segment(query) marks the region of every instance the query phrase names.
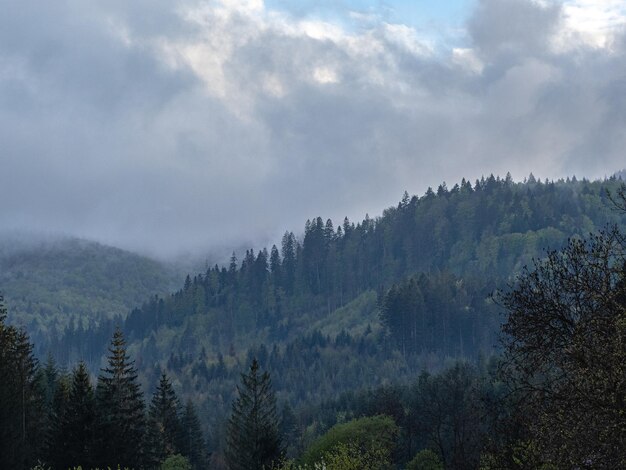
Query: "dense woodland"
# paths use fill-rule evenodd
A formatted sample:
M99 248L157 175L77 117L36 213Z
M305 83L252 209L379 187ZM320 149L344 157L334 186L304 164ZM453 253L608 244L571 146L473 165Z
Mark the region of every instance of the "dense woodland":
M57 335L70 325L75 328L78 323L94 326L105 318L123 317L131 309L156 293L165 294L178 287L179 275L175 267L122 250L79 239L18 234L4 235L0 239L0 291L5 292L5 301L11 313L11 322L26 327L31 337L38 342Z
M27 371L2 370L11 377L20 373L22 391L27 382L33 406L21 402L33 419L22 416L22 441L12 433L14 455L24 456L24 469L40 460L57 468L80 463L56 460L42 447L25 450L19 446L52 438L31 439L34 432L55 436L55 426L62 424L63 392L69 397L77 386L92 400L95 434L133 432L111 415L113 406L104 393L116 371L126 370L134 398L137 430L143 460L110 462L97 455L124 455L102 449L93 441L95 460L83 461L86 466L117 464L149 468L177 454L195 468L257 468L237 461L234 455L277 466L283 457L282 469L325 462L329 468L573 468L617 468L625 462L608 450L621 444L606 437L606 452L571 444L589 436L566 420L574 401L562 401L563 394L620 386L595 408L581 410L594 424L587 433L602 431L622 440L619 413L609 406L623 398L618 366L622 345L620 337L608 342L624 311L623 252L624 211L619 209L620 180L538 182L532 175L523 183L492 177L428 191L423 197L405 197L381 216L354 224L346 219L338 227L318 217L307 221L302 237L287 231L279 246L233 255L230 264L187 276L181 289L168 296L154 296L127 314L84 322L79 315L58 333L38 336L34 351L24 332L2 323ZM155 429L164 430L168 412L172 422L194 421L194 445L185 447L174 438L155 444ZM271 418L253 433L276 437L260 442L242 432L251 396L261 401ZM542 350L546 324L556 332L549 351ZM1 419L19 419L18 407ZM155 393L148 410L142 397ZM539 289L546 294L540 301L532 299ZM551 433L556 428L564 431L557 440ZM194 402L182 409L177 399ZM574 272L579 284L566 283ZM582 374L599 368L607 374ZM546 417L546 408L561 419ZM541 318L530 328L528 318ZM601 408L603 419L590 412ZM241 449L257 449L251 457ZM122 437L120 447L133 441Z

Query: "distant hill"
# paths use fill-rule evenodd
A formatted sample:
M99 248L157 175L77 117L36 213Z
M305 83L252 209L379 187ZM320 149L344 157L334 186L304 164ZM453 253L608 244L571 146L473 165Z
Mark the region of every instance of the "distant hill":
M10 313L8 321L25 326L34 339L52 329L63 330L71 320L82 319L84 325L97 323L101 319L118 315L125 317L129 310L151 296L169 292L180 280L172 268L162 263L123 250L84 240L72 238L56 238L52 239L12 234L0 236L0 290L5 296Z
M626 181L626 169L616 172L614 176L618 179L620 179L624 181Z
M307 221L302 235L287 232L279 246L247 251L224 266L216 265L187 278L169 295L154 296L159 286L167 291L167 272L160 264L122 251L76 240L1 257L0 268L13 284L0 281L0 286L30 331L67 320L68 316L84 311L86 318L110 317L106 320L71 326L35 339L40 355L50 351L60 363L69 366L84 358L94 372L100 367L115 323L121 324L145 389L153 389L162 372L167 372L183 399L193 396L208 434L210 451L219 452L224 439L222 433L241 372L254 356L270 372L281 406L287 403L303 415L303 429L315 423L317 413L306 418L307 407L368 387L412 381L421 370L435 370L451 359L480 360L496 352L502 316L500 308L488 296L497 288L513 284L517 273L549 249L559 249L572 237L584 237L615 223L624 231L626 218L614 209L609 197L621 184L613 178L601 181L569 179L543 183L531 176L518 184L507 175L504 179L492 176L473 182L463 180L450 188L443 184L419 197L405 194L400 202L373 219L367 217L356 224L346 219L339 224L317 217ZM126 318L111 320L110 315L126 313L131 304L136 306ZM334 415L317 423L323 429L338 418Z
M353 333L377 326L376 295L411 277L425 274L442 283L452 283L451 279L439 273L449 273L468 283L476 281L468 295L484 296L483 290L511 282L524 266L545 254L545 250L560 248L570 237L587 235L613 223L623 226L624 219L614 211L607 196L607 191L615 192L619 185L615 180L590 182L586 180L537 181L531 176L523 184L491 176L472 183L465 180L449 188L444 184L420 197L405 195L397 206L388 208L381 216L354 224L348 220L336 225L319 217L306 221L303 237L287 232L280 247L269 247L256 251L249 249L240 260L233 259L229 266L214 266L197 275L188 277L184 285L173 295L150 301L132 312L125 322L125 329L132 339L142 341L165 326L173 332L153 347L146 344L142 355L152 361L161 359L159 349L169 351L181 349L197 355L203 346L211 357L235 348L239 352L255 344L289 341L318 329L326 334L339 334L343 328ZM481 325L484 334L467 339L448 326L446 321L445 335L449 335L439 352L445 355L479 353L492 344L493 321ZM456 318L449 321L456 325Z

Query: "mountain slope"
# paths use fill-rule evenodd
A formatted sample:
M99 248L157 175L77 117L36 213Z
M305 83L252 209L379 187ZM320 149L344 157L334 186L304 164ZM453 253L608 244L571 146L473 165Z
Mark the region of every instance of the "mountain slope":
M79 239L67 238L46 239L5 236L0 241L0 291L4 293L10 313L10 322L26 325L31 335L45 334L49 329L64 329L72 318L82 319L85 324L118 315L125 316L133 306L156 294L163 294L171 290L178 278L171 267L158 262L126 251Z
M316 420L305 412L309 405L338 397L342 392L389 383L407 383L421 370L435 370L451 358L477 358L494 353L502 319L498 308L488 297L493 290L514 281L517 272L548 249L560 248L570 237L584 236L612 223L624 227L625 217L613 210L606 193L618 190L619 180L541 182L529 177L523 184L490 176L472 184L464 180L449 190L444 184L420 197L405 196L397 206L388 209L379 217L355 224L346 220L338 227L318 217L306 223L303 237L286 232L281 247L247 251L240 262L234 257L229 266L216 266L186 279L183 286L171 295L144 298L145 302L130 313L122 325L129 341L129 351L137 361L144 385L150 390L165 369L182 395L196 399L209 435L211 449L218 452L224 437L220 434L240 373L253 356L271 371L280 403L289 403L303 414L304 428ZM84 358L97 370L113 327L112 320L100 324L67 328L60 337L49 336L40 345L66 364Z

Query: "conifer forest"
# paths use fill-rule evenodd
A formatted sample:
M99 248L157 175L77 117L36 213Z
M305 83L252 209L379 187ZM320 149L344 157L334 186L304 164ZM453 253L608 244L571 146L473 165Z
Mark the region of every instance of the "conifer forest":
M626 187L620 178L540 180L531 175L522 182L495 176L429 189L421 196L403 195L400 201L379 215L358 221L308 218L302 231L287 231L275 244L235 250L227 261L186 273L131 253L83 241L70 241L43 248L1 251L0 350L0 469L207 469L258 470L613 469L626 468ZM90 290L75 287L80 272L90 280ZM128 286L140 286L140 302ZM84 253L72 259L68 252Z

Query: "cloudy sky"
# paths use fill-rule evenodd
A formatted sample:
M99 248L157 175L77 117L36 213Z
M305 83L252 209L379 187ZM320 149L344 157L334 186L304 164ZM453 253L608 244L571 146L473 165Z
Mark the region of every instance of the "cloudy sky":
M132 0L60 0L56 1L0 0L0 227L66 233L164 256L183 252L252 243L254 247L276 239L285 229L300 231L306 218L315 216L360 219L368 212L373 216L399 200L404 190L420 194L429 186L510 171L518 181L530 173L548 179L569 175L602 177L626 166L626 3L622 0L455 0L435 2L423 0Z

